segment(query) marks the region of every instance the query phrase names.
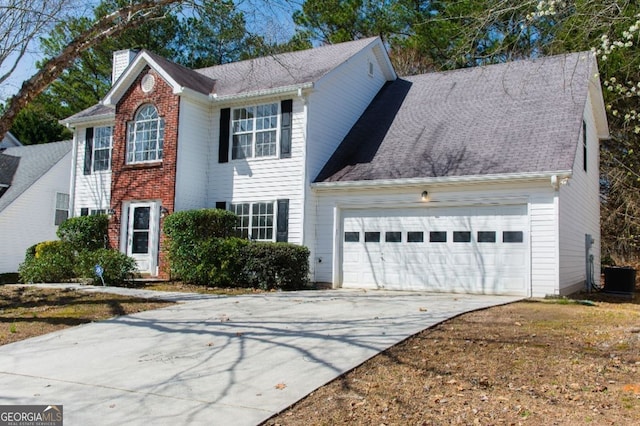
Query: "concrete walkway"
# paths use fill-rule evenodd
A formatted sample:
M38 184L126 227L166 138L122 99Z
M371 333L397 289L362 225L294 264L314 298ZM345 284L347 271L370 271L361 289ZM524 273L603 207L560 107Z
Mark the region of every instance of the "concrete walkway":
M285 292L229 297L172 293L161 296L182 303L165 308L76 327L0 347L0 404L61 404L64 408L64 424L69 425L255 425L284 409L317 388L387 348L424 329L461 313L518 300L511 297L373 291L330 290L306 292ZM158 292L82 286L87 291L111 291L157 298Z

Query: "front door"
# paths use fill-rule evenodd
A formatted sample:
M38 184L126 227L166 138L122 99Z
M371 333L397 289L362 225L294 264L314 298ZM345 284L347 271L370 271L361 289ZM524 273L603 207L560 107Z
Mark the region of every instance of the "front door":
M157 226L155 226L157 216L155 210L155 203L132 203L129 207L128 227L127 234L127 254L136 260L137 265L139 272L155 275L157 238Z

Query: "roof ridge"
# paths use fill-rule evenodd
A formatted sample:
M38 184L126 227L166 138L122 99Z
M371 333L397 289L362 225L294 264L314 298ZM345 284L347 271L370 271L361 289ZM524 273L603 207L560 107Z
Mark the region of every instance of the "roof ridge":
M374 40L380 38L376 36L364 38L345 42L335 43L326 43L317 47L313 47L306 49L289 51L272 54L268 54L253 58L221 64L195 69L192 70L199 73L209 70L221 67L224 67L233 65L238 66L256 61L261 59L272 58L276 58L288 55L301 55L312 51L317 52L329 48L340 45L344 46L347 45L359 43L368 44ZM365 41L369 41L369 43L364 43Z

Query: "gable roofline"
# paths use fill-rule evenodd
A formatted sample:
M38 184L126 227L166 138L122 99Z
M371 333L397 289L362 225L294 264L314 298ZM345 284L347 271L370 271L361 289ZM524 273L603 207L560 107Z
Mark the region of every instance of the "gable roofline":
M602 90L602 86L598 69L596 54L592 53L592 64L591 73L592 77L589 81L589 85L588 90L591 102L593 107L598 138L601 140L606 140L610 139L610 135L603 94Z
M148 66L159 74L173 89L173 93L178 95L187 92L193 94L200 95L206 99L213 91L216 81L178 64L172 62L147 50L142 50L136 56L131 63L124 71L103 99L101 104L107 106L115 106L133 83L145 67Z
M56 165L71 151L72 145L72 140L58 142L10 148L6 149L4 154L20 158L20 160L11 185L0 199L0 213L13 203L17 198L30 188L42 177Z
M378 36L341 43L332 44L300 51L288 52L194 70L184 67L146 50L140 51L123 72L100 103L79 113L60 121L62 125L89 124L103 120L113 120L115 117L113 109L145 67L149 66L171 85L174 94L186 97L196 102L207 105L224 102L288 94L301 96L302 91L312 90L315 84L325 76L347 63L352 58L367 51L372 51L386 79L391 81L397 77L382 41Z
M94 125L100 123L111 123L115 121L115 107L103 105L99 103L62 120L58 123L69 128L75 127L78 125Z

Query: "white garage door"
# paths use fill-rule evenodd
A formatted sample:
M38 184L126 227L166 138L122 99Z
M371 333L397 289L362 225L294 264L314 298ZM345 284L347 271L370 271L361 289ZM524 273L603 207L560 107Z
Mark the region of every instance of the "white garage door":
M342 287L478 293L528 295L529 255L527 206L523 205L509 206L436 208L345 210L343 214L342 257Z

